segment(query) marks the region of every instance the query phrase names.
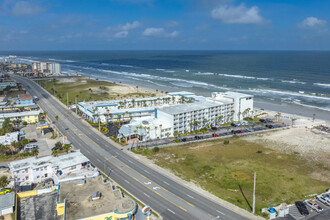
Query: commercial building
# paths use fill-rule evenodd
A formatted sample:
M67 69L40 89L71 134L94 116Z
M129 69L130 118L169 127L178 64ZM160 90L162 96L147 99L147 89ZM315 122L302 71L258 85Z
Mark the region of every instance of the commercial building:
M59 184L56 201L57 203L57 212L58 216L65 215L65 219L81 219L96 220L100 219L125 220L129 220L134 219L134 216L137 210L137 204L132 198L124 197L120 189L115 189L110 182L104 182L102 176L97 177L84 179L76 181L64 182Z
M10 170L15 181L16 186L26 185L30 185L42 182L49 178L53 179L54 183L57 184L61 182L92 176L98 176L99 174L95 168L91 166L90 161L82 154L78 151L74 152L63 155L56 157L52 156L48 156L36 158L28 158L21 160L11 162L9 165Z
M53 75L60 75L61 73L60 64L58 63L39 62L33 62L32 65L32 71L36 74Z
M10 214L14 212L15 202L16 195L15 192L10 192L12 193L3 194L5 195L0 195L0 216L6 215Z
M6 118L9 118L11 121L16 120L20 120L23 122L31 123L35 123L39 122L39 117L40 111L38 110L36 111L31 111L13 112L4 112L0 113L0 126Z
M0 145L9 145L13 142L15 141L15 142L19 141L19 132L13 132L9 133L4 134L6 135L0 136Z
M185 102L182 104L176 104L168 106L163 106L155 108L155 114L146 117L142 117L138 120L133 120L128 124L124 125L120 128L118 138L129 138L137 136L142 140L161 138L172 136L176 133L182 134L188 132L198 130L205 127L215 126L232 121L242 121L244 117L250 116L253 109L253 96L240 93L229 92L221 93L212 93L211 97L198 96L192 93L184 92L180 92L176 93L169 93L170 96L179 96L183 97L182 100L189 100L189 102Z

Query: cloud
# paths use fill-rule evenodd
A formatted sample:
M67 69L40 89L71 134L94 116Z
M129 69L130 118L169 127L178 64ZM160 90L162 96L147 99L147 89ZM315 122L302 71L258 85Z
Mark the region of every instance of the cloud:
M9 5L7 9L10 13L16 16L24 16L37 15L42 13L45 12L45 8L31 2L25 1L18 1L13 4L14 5Z
M128 34L128 31L121 31L116 33L112 36L115 38L127 38Z
M211 17L223 23L232 24L259 24L264 22L264 20L259 14L259 9L257 6L253 6L250 8L246 7L243 3L239 5L238 6L228 5L227 4L218 6L211 11Z
M119 25L119 29L126 31L137 28L142 24L138 21L133 21L135 22L129 23L129 22L123 25Z
M179 34L178 33L177 31L170 32L166 32L164 28L159 28L149 27L151 28L147 28L143 31L143 35L145 36L162 37L175 37Z
M311 17L313 16L309 17L308 17L302 21L302 22L298 24L298 27L303 28L309 29L312 28L321 27L327 24L327 21L319 19L315 17Z

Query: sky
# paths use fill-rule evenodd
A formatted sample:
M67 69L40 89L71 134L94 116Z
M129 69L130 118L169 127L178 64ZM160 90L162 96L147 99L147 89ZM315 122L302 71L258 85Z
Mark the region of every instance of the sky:
M0 0L0 50L131 50L289 50L330 50L330 0L55 0L30 0L26 1L12 0Z

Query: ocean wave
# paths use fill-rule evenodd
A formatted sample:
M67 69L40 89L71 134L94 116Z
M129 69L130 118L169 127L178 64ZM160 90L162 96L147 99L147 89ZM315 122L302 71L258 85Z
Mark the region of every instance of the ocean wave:
M193 73L193 75L215 75L215 73L209 72L200 72L196 73Z
M330 108L319 107L317 106L305 104L301 103L301 100L297 101L296 100L292 102L294 103L294 104L306 107L314 108L326 111L330 111Z
M266 89L254 89L250 88L249 91L250 91L257 94L263 93L264 94L271 93L275 94L288 96L288 95L292 96L308 98L313 99L323 100L330 101L330 97L316 96L309 94L304 93L306 92L300 91L301 92L285 91L276 90Z
M312 83L315 85L323 87L330 87L330 84L318 83Z
M240 78L245 79L249 79L264 80L273 80L270 78L257 77L251 76L238 75L226 74L215 74L217 75L225 77Z
M177 71L165 69L160 68L156 68L155 70L169 73L173 73Z
M193 85L188 83L182 82L171 82L172 85L182 87L189 88L193 87Z
M295 80L281 80L281 82L295 84L306 84L306 82L304 82L298 81L294 79Z
M122 67L133 68L135 67L131 65L125 65L123 64L118 66Z

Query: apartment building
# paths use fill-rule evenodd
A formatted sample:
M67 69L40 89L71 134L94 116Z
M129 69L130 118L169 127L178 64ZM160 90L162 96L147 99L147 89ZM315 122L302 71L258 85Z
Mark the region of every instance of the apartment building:
M81 172L90 168L92 172L89 176L97 176L98 174L97 170L96 170L90 166L90 162L83 154L78 151L74 152L58 156L59 157L49 156L41 157L37 158L33 157L11 162L9 165L10 170L17 186L24 185L29 185L42 182L46 179L51 178L53 179L55 183L62 182L74 179L84 178L86 176L86 172Z
M20 120L23 122L31 123L35 123L39 122L39 117L40 111L38 110L36 111L32 111L14 112L6 112L0 113L0 126L6 118L10 118L11 121L16 120Z
M32 65L32 71L36 74L53 75L59 75L61 72L60 64L58 63L40 62L33 62Z
M241 121L245 117L250 115L253 108L253 96L240 93L227 92L225 93L212 93L211 97L198 96L192 93L184 92L180 92L176 93L171 93L168 95L180 96L182 100L190 100L182 104L175 104L168 106L162 106L155 108L154 115L144 117L139 120L133 120L128 124L124 125L120 128L118 138L129 138L134 136L138 136L143 140L162 138L173 136L176 132L181 134L210 126L215 126L232 121ZM133 134L132 130L136 131Z

